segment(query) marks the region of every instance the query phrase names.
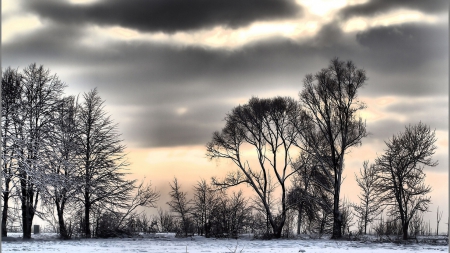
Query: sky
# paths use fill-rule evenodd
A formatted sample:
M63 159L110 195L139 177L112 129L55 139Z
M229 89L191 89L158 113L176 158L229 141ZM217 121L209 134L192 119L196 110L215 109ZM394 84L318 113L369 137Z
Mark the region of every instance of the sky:
M19 0L2 0L2 43L1 52L2 68L10 67L22 69L32 63L42 64L69 86L66 90L67 95L81 94L97 87L101 97L106 101L106 109L117 124L127 147L131 178L149 180L163 194L159 205L166 209L168 184L176 175L185 191L192 192L192 185L201 178L208 180L212 176L220 176L237 168L225 161L209 161L206 157L206 143L211 140L213 132L224 128L224 117L237 105L246 103L253 95L262 98L278 96L288 96L298 99L305 75L315 73L328 66L332 57L353 61L357 67L365 70L368 78L367 84L359 91L359 98L368 105L361 115L365 119L370 135L362 140L363 146L354 149L346 156L342 196L356 202L358 192L354 177L365 160L372 161L384 152L386 140L404 130L405 126L421 121L436 130L437 148L434 158L440 162L438 166L424 169L427 174L426 183L432 187L430 212L426 216L434 225L437 205L444 211L443 220L448 219L448 53L448 0L294 0L50 0L31 1ZM447 226L441 222L441 231Z

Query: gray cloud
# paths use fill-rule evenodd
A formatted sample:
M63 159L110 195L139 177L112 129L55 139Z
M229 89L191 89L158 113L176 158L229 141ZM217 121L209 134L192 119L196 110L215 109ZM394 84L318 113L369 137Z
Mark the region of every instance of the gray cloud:
M444 25L406 24L402 25L374 28L357 34L356 38L358 42L364 49L361 55L366 59L361 59L365 63L364 67L372 70L369 82L373 85L369 85L368 92L373 95L378 94L382 95L393 94L412 96L448 93L447 77L448 75L448 27Z
M441 119L445 112L442 112L444 108L437 108L440 112L436 111L435 117L427 117L425 113L421 113L417 115L413 113L406 114L402 116L408 116L405 120L388 119L380 120L367 124L367 129L370 134L363 142L366 143L373 143L379 141L387 141L393 137L393 136L405 131L405 127L409 125L413 125L417 124L421 122L429 126L433 130L437 130L448 131L448 123Z
M448 54L448 32L447 26L441 26L418 24L405 24L400 25L374 28L357 34L356 40L364 47L369 48L372 52L376 52L379 57L372 59L376 61L382 61L386 62L380 66L385 66L385 70L392 68L392 66L401 66L408 69L415 65L422 65L431 59L445 59Z
M445 26L410 25L373 29L359 34L356 44L354 35L345 34L335 25L325 26L315 38L303 43L277 38L256 42L234 50L212 49L193 46L172 46L144 41L110 42L101 47L89 46L79 42L89 36L78 27L65 24L50 24L41 30L15 38L13 42L2 44L2 65L22 68L32 62L43 64L55 73L75 91L85 91L97 87L108 104L125 108L133 106L139 109L119 113L111 111L123 130L125 139L134 145L146 147L188 145L194 144L201 145L206 143L214 130L220 130L226 113L236 105L229 101L238 98L249 99L252 95L261 96L270 92L275 93L280 90L293 90L291 96L296 98L305 74L314 73L327 66L330 59L337 56L344 60L353 60L358 67L365 69L369 78L368 85L361 90L361 94L370 97L383 95L415 97L439 95L448 91L447 83L448 49L445 43L448 35ZM395 133L393 126L397 126L399 132L405 127L397 122L382 122L368 128L376 138L385 139ZM187 107L186 114L180 115L175 114L176 108ZM446 117L447 113L437 109L436 117ZM436 121L439 128L445 127L442 122ZM426 43L424 36L435 39ZM402 108L390 108L397 111Z
M448 118L443 118L441 114L437 113L429 113L432 112L438 112L448 107L448 98L445 96L441 97L436 97L432 100L423 101L415 100L411 100L408 102L397 103L387 107L385 110L391 112L397 113L401 115L407 115L411 118L407 122L412 122L421 121L432 129L441 130L445 131L448 130Z
M291 0L192 0L188 1L182 0L112 0L95 2L91 4L77 5L58 0L45 0L41 1L27 1L25 5L28 10L36 13L40 16L60 23L73 24L89 23L99 25L118 25L146 32L163 32L172 33L178 31L185 31L206 28L219 25L234 28L245 26L255 21L281 19L295 16L301 14L301 7Z
M130 141L135 142L135 146L146 147L174 146L187 145L204 145L210 140L212 133L222 127L222 120L230 109L230 105L217 103L208 106L200 105L196 105L192 103L187 103L186 110L183 114L178 114L176 106L164 106L153 108L151 112L147 111L134 114L131 121L122 126L125 129L134 129L131 131L126 131L124 135Z
M388 139L392 138L392 136L404 131L405 127L405 124L399 120L390 119L386 119L384 120L379 120L370 124L367 125L367 129L370 134L365 140L364 143L369 142L367 143L371 143L375 141L388 141Z
M382 0L371 0L367 2L362 4L350 6L343 9L339 13L342 18L347 19L356 16L373 16L385 12L397 9L411 9L416 10L427 13L444 13L448 11L449 6L449 2L446 0L430 0L426 1L422 0L388 0L390 1Z

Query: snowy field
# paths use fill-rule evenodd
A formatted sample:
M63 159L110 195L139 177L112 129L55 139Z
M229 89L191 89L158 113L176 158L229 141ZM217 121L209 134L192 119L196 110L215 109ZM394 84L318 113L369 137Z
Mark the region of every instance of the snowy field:
M98 253L103 252L111 253L128 252L181 253L199 253L203 252L214 253L243 252L241 253L260 252L292 253L303 252L307 253L318 252L329 253L358 252L396 253L407 252L448 252L448 246L417 243L402 245L391 243L359 242L351 241L333 241L325 239L305 239L255 240L250 238L236 239L216 239L200 237L186 238L175 238L173 234L158 234L154 237L138 238L104 239L75 239L67 241L58 240L56 234L40 234L38 235L32 235L33 240L29 241L23 241L20 239L9 241L2 241L1 248L1 252L58 252L65 253L94 252ZM10 234L11 237L20 237L20 234Z

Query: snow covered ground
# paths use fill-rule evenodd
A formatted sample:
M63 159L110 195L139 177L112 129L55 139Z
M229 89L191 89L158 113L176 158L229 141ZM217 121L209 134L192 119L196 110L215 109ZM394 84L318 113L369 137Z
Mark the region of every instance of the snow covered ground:
M424 252L448 252L448 246L417 243L402 245L391 243L359 242L349 241L333 241L325 239L302 239L258 240L253 240L250 238L236 239L215 239L196 236L192 238L175 238L173 234L157 234L156 237L109 239L75 239L66 241L58 240L56 234L41 234L37 235L32 235L33 240L29 241L23 241L19 239L11 241L2 241L1 248L1 252L58 252L65 253L92 252L100 253L105 252L109 253L130 252L179 253L199 253L203 252L214 253L243 252L242 253L258 252L291 253L303 252L308 253L316 252L331 253L373 252L381 253ZM11 237L20 237L20 234L10 234Z

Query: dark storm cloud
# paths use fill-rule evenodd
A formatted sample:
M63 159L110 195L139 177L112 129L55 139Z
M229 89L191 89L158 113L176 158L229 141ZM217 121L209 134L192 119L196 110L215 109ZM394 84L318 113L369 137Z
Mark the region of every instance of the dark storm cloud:
M146 32L165 32L169 33L206 28L220 25L232 28L242 27L256 21L280 19L292 17L300 14L301 8L292 0L172 0L105 0L89 4L78 5L59 0L46 0L42 1L27 1L25 6L31 11L36 13L41 17L50 19L56 22L74 24L86 23L111 26L116 25Z
M432 14L437 13L444 13L448 11L449 5L448 0L369 0L368 2L361 4L350 6L345 8L340 11L339 15L345 19L347 19L356 16L374 16L386 12L393 10L402 9L410 9Z
M335 25L325 26L316 37L302 44L286 39L274 39L252 43L234 50L215 49L193 46L177 46L152 43L146 41L108 42L103 45L95 45L96 41L75 27L67 24L50 24L41 30L15 38L13 42L2 44L2 66L23 67L32 62L43 64L70 86L82 91L97 87L108 104L120 107L134 106L140 109L117 115L110 111L120 124L127 141L143 147L187 145L204 145L214 131L224 126L223 118L236 104L235 98L249 99L252 95L260 96L281 90L293 90L291 96L296 98L305 74L314 73L327 66L331 58L338 57L343 60L353 60L357 66L366 70L370 82L361 91L364 96L398 95L414 97L439 95L447 92L447 31L442 26L409 25L370 30L358 35L359 46L353 42L355 38L345 34ZM177 108L187 108L186 114L176 114ZM422 36L445 41L425 41ZM377 131L381 140L389 135ZM385 46L380 46L371 40L375 40ZM402 131L404 124L397 124Z

